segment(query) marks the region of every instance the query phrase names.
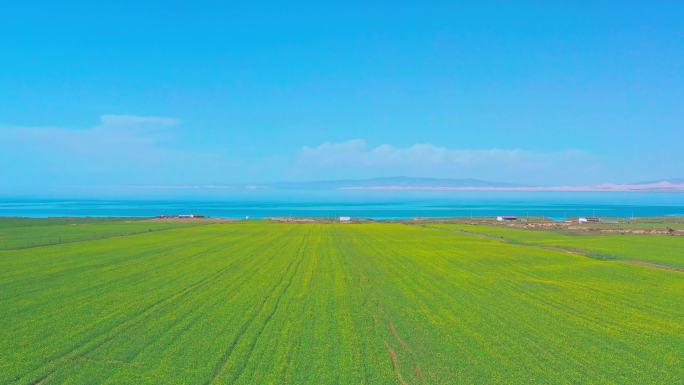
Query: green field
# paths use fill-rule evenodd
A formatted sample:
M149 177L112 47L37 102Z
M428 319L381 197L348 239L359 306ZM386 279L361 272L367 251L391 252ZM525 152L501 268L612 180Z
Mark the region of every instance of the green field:
M473 234L446 227L431 228L398 224L280 224L255 221L217 224L148 231L137 222L119 223L116 232L97 224L70 242L33 247L19 241L17 249L0 250L0 384L259 384L325 385L330 384L601 384L684 384L684 273L616 260L603 260L533 245L508 243L486 234ZM678 266L684 259L684 248L665 237L643 235L640 242L624 236L581 241L590 248L623 249L642 260L662 261L659 246L672 251L666 260ZM46 243L60 233L45 223L22 228L20 238ZM2 229L5 239L11 239L16 230ZM531 237L557 236L533 233Z
M0 218L0 250L14 249L95 239L126 235L181 227L194 226L198 224L189 223L157 222L146 220L120 219L83 218L34 219L18 218Z
M546 246L580 252L592 257L604 259L616 259L640 263L654 264L679 269L684 269L684 237L678 236L656 235L616 234L589 234L520 229L501 226L485 226L442 224L429 225L429 227L458 232L465 234L479 234L514 243L535 246Z

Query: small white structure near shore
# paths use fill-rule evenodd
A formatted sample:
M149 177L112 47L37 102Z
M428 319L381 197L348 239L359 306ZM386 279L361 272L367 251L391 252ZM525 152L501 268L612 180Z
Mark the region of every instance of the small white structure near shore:
M600 222L599 218L593 217L581 217L579 218L578 219L578 223L596 223Z
M351 217L347 216L340 216L339 218L339 222L346 223L352 222L351 221Z
M498 216L497 215L496 220L501 222L508 221L517 221L518 219L517 217L513 216Z
M180 214L178 215L159 215L158 218L171 218L186 219L201 218L205 218L206 216L202 214Z

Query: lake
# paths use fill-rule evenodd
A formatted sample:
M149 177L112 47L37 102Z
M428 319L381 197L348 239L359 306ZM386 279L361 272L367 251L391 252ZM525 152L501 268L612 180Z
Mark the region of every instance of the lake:
M559 220L569 217L585 216L618 217L684 216L684 193L572 193L548 192L456 192L433 194L408 194L404 193L364 194L347 193L343 194L291 192L285 194L263 194L245 195L227 198L197 199L112 199L108 200L76 199L0 199L0 216L41 217L69 216L142 217L196 213L214 217L238 218L290 217L328 217L347 216L380 219L401 219L417 217L478 217L504 215L527 216L543 216Z

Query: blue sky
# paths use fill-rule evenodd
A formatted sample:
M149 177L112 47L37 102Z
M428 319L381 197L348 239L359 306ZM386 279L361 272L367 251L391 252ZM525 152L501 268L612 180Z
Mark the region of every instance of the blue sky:
M97 186L230 184L288 180L355 178L398 175L486 179L527 184L577 184L627 182L684 176L684 22L684 3L676 1L508 2L240 2L31 1L4 3L0 21L0 190L6 195L36 194Z

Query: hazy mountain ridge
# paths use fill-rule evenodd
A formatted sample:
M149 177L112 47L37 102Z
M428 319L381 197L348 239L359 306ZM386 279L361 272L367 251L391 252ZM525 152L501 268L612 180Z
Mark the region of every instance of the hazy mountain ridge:
M619 192L642 191L684 192L684 178L674 178L650 182L634 183L606 183L594 185L537 186L533 185L519 185L507 183L485 181L474 179L449 179L396 177L394 178L377 178L354 181L344 181L344 183L338 183L336 188L348 190L422 190L463 191L546 191L591 192L612 191ZM349 186L350 182L354 184Z
M382 177L363 179L350 179L338 180L316 181L290 182L282 182L271 184L269 187L279 189L339 189L369 187L391 187L395 186L410 187L429 187L433 186L452 187L517 187L518 185L508 183L488 181L469 178L459 179L411 177L398 176L396 177Z
M330 189L345 190L412 190L477 191L575 191L579 192L606 191L661 191L684 192L684 178L671 178L662 180L633 183L605 183L594 185L575 185L553 186L524 185L467 178L459 179L411 177L399 176L395 177L382 177L363 179L358 179L300 182L285 182L272 184L268 188L279 189L311 189L326 190Z
M352 179L263 183L257 184L223 184L201 185L130 185L122 186L131 189L174 190L316 190L324 191L329 190L426 190L461 191L551 191L588 192L613 191L617 192L644 191L684 192L684 178L671 178L659 180L633 183L617 183L611 182L592 185L533 185L517 184L468 178L457 179L453 178L444 178L410 177L399 176L397 177L382 177L362 179Z
M680 184L684 184L684 178L668 178L666 179L662 179L650 181L646 181L634 183L632 184L636 185L641 185L652 184L663 183Z

